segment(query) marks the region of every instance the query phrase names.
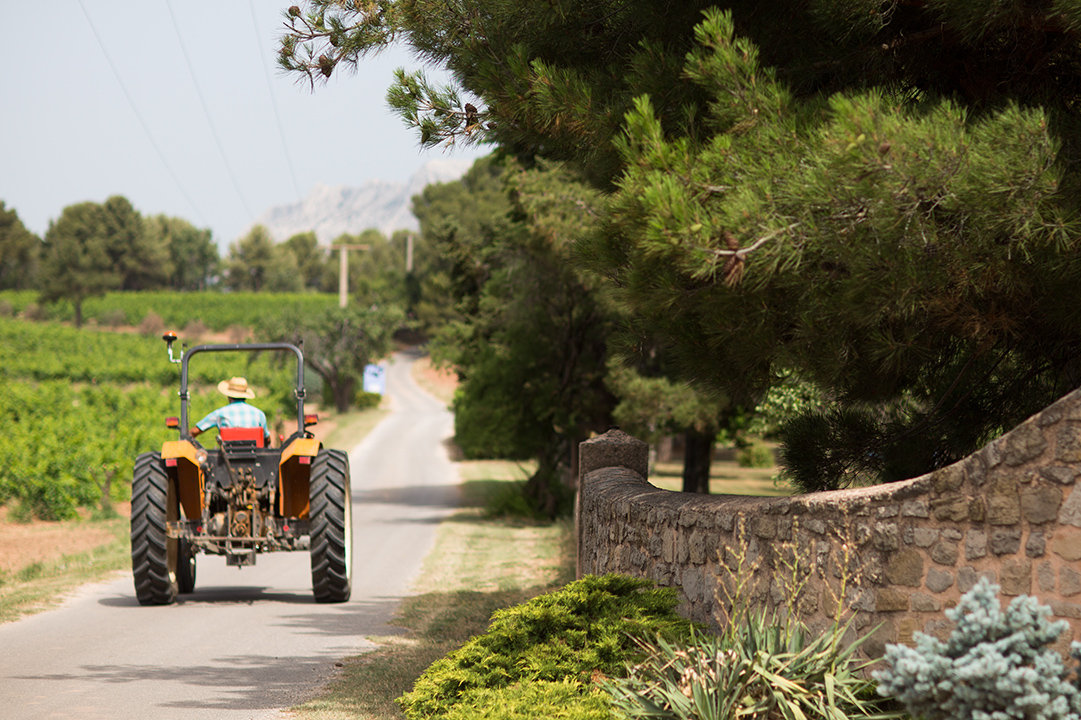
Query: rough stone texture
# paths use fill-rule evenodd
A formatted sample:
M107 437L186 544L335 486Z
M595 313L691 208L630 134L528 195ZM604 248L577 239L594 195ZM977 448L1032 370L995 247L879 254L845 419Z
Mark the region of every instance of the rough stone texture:
M895 554L887 566L885 572L886 578L891 584L912 587L918 587L922 584L923 570L923 557L919 552L912 550L906 550Z
M954 581L954 577L952 573L935 568L931 568L928 572L926 583L926 588L934 593L938 594L943 592L953 585Z
M1081 593L1081 573L1072 567L1064 566L1059 570L1059 591L1063 596L1070 597Z
M582 470L578 509L580 574L618 572L645 577L682 589L684 612L693 620L720 625L726 618L716 599L741 582L745 600L769 610L796 610L810 627L823 628L837 612L841 584L848 589L839 606L857 611L856 628L880 627L865 647L870 656L890 642L908 642L917 630L942 638L953 626L941 615L983 575L1000 585L1002 596L1033 594L1071 624L1062 646L1081 638L1081 493L1075 486L1081 473L1081 391L1076 391L970 457L925 476L887 485L785 498L686 495L656 488L645 481L648 447L616 430L582 444L580 460ZM798 593L791 585L793 561L805 582Z
M965 558L969 561L984 557L987 553L987 533L982 530L973 529L968 532L965 544Z
M1062 502L1062 491L1058 487L1043 485L1034 485L1021 491L1021 509L1025 519L1030 523L1039 524L1053 521L1058 514L1059 508Z
M990 548L992 553L997 556L1007 555L1011 555L1017 552L1020 546L1021 534L1021 528L1016 526L1008 528L995 528L991 530L990 539Z
M611 430L602 435L581 443L579 458L580 474L584 477L594 470L609 467L621 467L629 469L644 478L648 475L648 466L649 446L644 442L619 430Z
M1061 508L1058 519L1061 524L1066 524L1081 527L1081 492L1076 487L1070 494Z

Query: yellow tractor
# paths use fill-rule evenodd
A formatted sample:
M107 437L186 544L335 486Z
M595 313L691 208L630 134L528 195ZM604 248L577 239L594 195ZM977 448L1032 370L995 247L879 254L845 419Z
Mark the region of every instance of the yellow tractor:
M304 358L300 347L287 343L203 345L181 350L179 358L174 357L175 333L164 334L170 361L180 365L180 417L167 419L168 426L179 430L179 439L165 442L160 451L141 453L135 463L132 488L131 547L134 585L140 605L172 604L179 593L191 593L195 587L197 553L224 555L227 566L254 566L258 553L309 550L314 598L319 602L345 602L350 598L352 574L351 494L348 455L340 450L325 449L308 429L317 418L304 412ZM297 430L276 448L265 447L262 429L220 428L216 448L206 449L191 434L189 423L188 361L201 353L292 352L296 359Z

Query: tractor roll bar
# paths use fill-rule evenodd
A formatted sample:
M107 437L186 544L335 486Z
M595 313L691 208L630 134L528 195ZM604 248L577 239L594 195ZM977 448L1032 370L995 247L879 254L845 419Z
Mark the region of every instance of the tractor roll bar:
M304 431L304 401L305 397L303 363L303 355L301 349L293 343L280 343L220 344L200 345L183 351L180 360L181 368L180 389L179 393L181 402L180 419L180 438L191 440L189 421L188 363L192 356L201 352L272 351L292 351L297 359L297 371L295 393L297 401L297 427L299 432ZM172 357L171 341L167 340Z

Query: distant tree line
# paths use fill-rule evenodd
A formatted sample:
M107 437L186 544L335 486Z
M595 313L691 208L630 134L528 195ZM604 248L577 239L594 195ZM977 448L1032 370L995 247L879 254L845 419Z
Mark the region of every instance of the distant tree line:
M76 324L82 325L82 302L110 291L162 290L193 291L212 289L264 292L338 292L340 251L320 246L314 232L299 233L277 244L267 229L259 224L233 243L223 258L209 229L199 229L186 220L162 215L142 216L124 196L112 196L102 203L84 202L65 207L40 238L27 229L14 210L0 200L0 289L37 290L43 303L67 300L74 306ZM407 232L401 231L388 239L378 230L367 230L357 235L341 235L336 243L367 245L368 251L353 252L349 260L348 288L364 305L393 304L406 309L419 303L417 273L406 273ZM438 308L440 301L427 304Z

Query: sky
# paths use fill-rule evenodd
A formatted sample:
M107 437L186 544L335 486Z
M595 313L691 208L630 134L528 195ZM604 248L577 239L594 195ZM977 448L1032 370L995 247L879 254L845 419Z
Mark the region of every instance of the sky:
M39 237L68 205L122 194L144 215L164 214L184 218L201 228L209 228L223 249L238 238L270 207L301 201L317 184L358 186L369 180L404 182L430 159L473 158L486 153L484 147L420 150L416 134L389 110L385 98L395 68L419 69L422 65L401 47L362 60L357 72L344 71L312 89L306 81L280 73L275 63L283 12L293 0L56 0L46 3L0 0L5 29L0 51L0 199Z

